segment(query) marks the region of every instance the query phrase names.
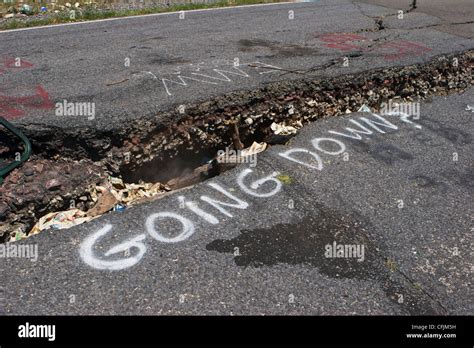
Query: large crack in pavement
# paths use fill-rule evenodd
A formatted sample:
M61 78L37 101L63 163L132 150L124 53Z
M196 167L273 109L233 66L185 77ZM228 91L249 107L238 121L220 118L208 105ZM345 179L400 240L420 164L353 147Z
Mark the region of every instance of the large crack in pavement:
M246 148L254 142L265 142L271 145L285 143L291 136L276 136L271 128L272 124L299 127L319 119L357 111L363 104L377 111L382 103L392 101L419 101L435 96L461 91L472 85L472 68L473 50L437 57L428 63L401 67L393 67L328 79L306 77L299 80L270 83L257 90L232 92L210 100L165 112L154 118L142 119L129 122L119 129L105 131L89 128L62 128L30 123L19 126L31 141L34 154L26 164L11 173L0 188L0 241L5 242L12 238L27 237L32 227L43 216L49 213L68 209L74 201L74 207L86 212L94 208L93 191L110 177L121 178L128 183L173 183L176 178L191 173L197 168L207 164L209 170L198 173L194 181L185 181L190 185L219 174L223 168L212 168L217 151L229 147L234 147L236 133ZM3 147L9 156L16 152L10 139ZM182 185L164 185L161 190L180 189Z
M472 190L472 140L470 107L465 107L474 94L471 86L466 91L420 103L420 112L410 118L391 117L382 110L373 113L359 112L319 120L305 127L285 145L275 146L258 156L258 164L251 169L243 165L205 183L156 201L103 217L89 224L78 226L67 233L49 231L10 246L38 245L38 263L26 258L6 259L7 314L59 313L222 314L361 314L454 315L468 311L469 240L469 194ZM365 252L337 257L325 254L339 246L364 247ZM71 305L67 300L72 293L79 300Z

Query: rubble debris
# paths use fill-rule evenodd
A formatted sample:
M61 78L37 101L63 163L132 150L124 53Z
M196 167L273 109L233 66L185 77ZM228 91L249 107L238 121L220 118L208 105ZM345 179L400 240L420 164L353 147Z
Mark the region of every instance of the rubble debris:
M98 199L95 205L91 209L87 211L87 215L91 217L96 217L104 214L109 211L113 209L114 207L119 201L113 193L109 190L105 190L101 196Z
M216 166L218 174L220 174L235 167L237 164L244 163L256 163L256 157L250 157L264 151L267 147L267 144L265 142L259 143L254 141L250 147L242 150L230 150L226 147L226 151L219 151L217 154L214 162Z
M242 150L240 154L241 154L241 157L245 158L245 157L257 154L266 150L268 144L264 143L253 142L251 146L248 148Z
M234 147L238 150L240 150L244 148L244 146L240 139L240 136L237 122L234 121L232 124L231 133L232 131L232 139Z
M18 241L23 239L26 238L25 230L25 226L23 225L16 225L13 229L13 230L10 236L11 236L11 241Z
M234 164L245 163L246 157L252 156L264 151L267 147L267 143L261 142L263 143L253 142L253 144L248 148L238 151L234 151L231 153L225 152L221 154L216 157L216 161L219 163L227 163Z
M290 135L284 135L278 134L280 135L273 134L269 134L263 141L269 145L282 145L287 144L290 139L294 136L294 134Z
M376 113L381 104L396 100L402 102L423 100L435 95L444 95L461 92L472 85L472 61L474 54L473 50L449 55L441 55L426 63L402 67L398 66L331 78L312 79L308 74L305 80L290 80L274 82L252 91L235 91L208 101L186 105L186 113L181 114L174 109L160 113L160 120L168 120L158 124L152 119L137 119L112 132L93 128L87 129L65 129L40 125L22 125L22 130L32 143L35 155L22 167L11 172L0 189L0 243L19 225L30 227L38 222L38 217L52 211L62 211L68 209L70 199L76 199L76 208L86 212L95 205L103 191L95 190L96 185L103 185L112 192L123 190L119 181L114 185L101 182L108 175L125 177L127 173L144 173L151 163L167 163L171 160L188 156L214 153L218 149L235 146L231 135L231 128L237 126L239 140L243 145L261 141L271 144L287 142L294 134L294 130L285 133L285 127L292 127L298 130L301 125L320 119L340 115L346 111L357 110L365 105ZM168 191L204 180L219 171L212 161L204 166L184 173L177 179L168 180L155 179L151 173L147 178L148 182L169 181L170 185L153 189L157 194L144 195L151 188L137 189L136 195L143 195L143 201L160 197ZM57 179L61 186L52 185L58 190L47 190L45 184L49 179ZM71 167L68 172L62 168L67 161ZM42 171L48 173L38 175L37 165L41 165ZM456 57L458 65L451 64ZM137 200L132 199L130 204L136 204ZM122 205L129 206L118 198ZM139 181L140 175L132 180Z
M185 187L191 186L203 181L210 177L214 176L217 174L215 166L211 163L212 164L206 164L199 167L195 169L191 172L183 175L177 178L169 180L166 185L173 190L179 189Z
M288 125L284 122L279 124L275 123L276 122L272 123L270 127L274 134L279 135L288 135L295 134L299 131L297 130L303 127L303 125L300 121L296 121L295 120L294 125Z
M364 112L371 113L372 111L367 105L363 104L358 110L358 112Z
M96 218L110 211L124 211L127 206L137 204L143 201L164 193L170 189L166 186L159 183L128 184L123 182L121 178L109 177L106 183L94 187L89 193L91 201L95 203L93 207L85 212L76 208L47 214L39 219L39 220L27 235L22 236L24 237L29 236L50 228L57 229L63 229L78 225ZM78 199L83 202L88 200L87 196L82 196Z
M38 223L32 228L28 235L30 236L38 233L42 231L50 228L57 229L64 229L72 227L83 223L89 221L93 219L93 217L87 215L82 211L78 209L70 209L70 210L52 213L46 215L39 219Z
M22 225L26 233L38 222L40 217L47 213L64 211L70 208L76 197L85 196L90 189L102 180L106 174L103 168L89 160L85 159L78 161L53 156L53 159L42 159L34 155L22 166L14 169L5 179L0 191L0 242L8 240L10 234L14 235L15 225ZM76 201L74 207L84 211L91 207L92 202Z
M120 212L122 212L126 210L126 205L122 204L116 204L113 209L113 211Z
M110 191L115 197L118 202L124 204L128 206L136 204L148 199L164 193L171 190L168 186L161 183L141 183L137 184L133 183L124 183L122 179L113 177L109 178L110 187ZM105 188L101 187L97 187L100 190Z

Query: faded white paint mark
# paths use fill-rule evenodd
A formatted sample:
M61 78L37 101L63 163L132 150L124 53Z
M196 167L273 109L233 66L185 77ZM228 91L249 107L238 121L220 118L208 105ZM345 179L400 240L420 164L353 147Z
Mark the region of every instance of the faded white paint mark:
M142 241L146 239L146 234L141 234L114 247L108 250L104 255L108 256L127 251L132 248L137 248L138 252L137 254L124 259L112 260L103 260L95 257L93 250L95 243L101 238L111 231L113 226L108 224L95 233L87 237L81 245L79 253L84 262L94 268L102 270L120 270L128 268L138 263L146 252L146 246Z
M279 156L283 157L289 160L308 167L319 170L322 170L323 166L322 161L319 155L306 149L302 148L293 148L295 149L290 149L281 153L279 153ZM307 162L298 159L290 156L295 153L299 153L308 154L310 155L316 160L317 164L316 166Z
M209 223L214 224L218 224L219 220L213 215L208 213L199 207L196 202L186 202L184 197L182 196L181 196L177 198L182 202L183 202L186 207L194 213Z
M167 243L174 243L183 241L190 237L195 231L194 224L188 219L178 214L170 212L161 212L152 214L148 217L145 224L148 233L155 239L162 242ZM156 220L162 219L165 218L169 218L178 220L182 225L182 230L177 236L173 237L169 237L163 236L160 232L155 229Z
M255 69L264 68L265 71L261 72L259 72L260 75L265 74L273 73L284 70L282 68L272 65L260 62L258 61L256 61L252 63L248 63L247 65L253 64L258 64L261 66L254 66Z
M337 132L332 130L328 131L329 133L338 135L358 140L361 140L362 138L360 134L369 135L373 134L373 132L357 121L352 119L348 121L356 125L360 128L359 130L347 127L345 129L350 132L350 134Z
M236 67L231 67L234 69L239 71L240 73L233 71L226 70L220 69L212 69L213 71L222 76L223 77L219 77L198 73L196 73L192 72L191 74L221 81L228 82L232 82L232 80L225 74L231 74L243 77L249 77L249 75L240 69Z
M237 179L237 182L240 188L246 193L252 196L263 198L273 196L281 190L282 185L281 181L275 177L280 173L275 172L265 177L258 180L252 182L249 189L244 183L244 178L249 174L253 172L252 170L247 168L240 173ZM254 192L267 182L272 182L276 185L270 192L264 193Z
M171 85L177 85L187 87L189 86L189 81L194 81L214 85L219 85L219 82L233 82L232 77L236 76L242 78L250 78L251 76L239 67L248 66L252 63L226 66L222 67L216 66L213 68L206 66L204 62L196 64L198 65L190 64L190 66L178 66L171 72L166 73L165 77L156 75L150 71L141 71L135 74L137 76L148 76L155 80L160 80L163 85L168 96L172 96ZM271 73L282 69L275 66L258 62L254 62L260 65L256 67L257 69L265 67L271 71L260 72L259 74ZM204 72L205 69L210 72Z
M370 114L383 122L378 122L364 117L360 117L360 120L364 121L367 124L376 130L380 133L385 134L384 130L378 127L378 126L382 126L388 128L396 130L398 129L398 127L379 115L372 113Z
M188 86L188 85L185 80L184 82L185 77L187 79L205 83L216 85L217 83L209 81L202 80L194 78L187 76L177 75L177 77L181 82L176 81L165 78L163 78L161 79L164 86L167 94L170 96L172 95L170 91L166 82L172 83L184 86Z
M149 71L141 71L135 74L136 75L141 75L141 74L146 76L150 76L150 74L153 79L158 79L158 77L156 75Z
M219 201L212 198L208 196L204 196L204 195L200 197L201 200L208 203L220 211L220 212L229 217L233 217L234 216L221 206L233 207L239 209L245 209L248 207L248 203L231 194L231 193L227 191L218 184L216 183L209 183L208 185L228 197L235 201L237 203L231 203Z
M389 112L385 115L392 116L399 116L401 121L405 123L407 123L412 125L416 128L421 130L422 126L415 123L409 119L410 115L406 113L399 111L391 111L393 112Z
M338 140L331 138L313 138L311 142L315 149L316 149L324 153L331 155L338 155L342 153L346 150L346 147L344 143ZM336 143L339 147L339 150L335 151L329 151L322 149L319 143L323 141L328 142L328 141Z

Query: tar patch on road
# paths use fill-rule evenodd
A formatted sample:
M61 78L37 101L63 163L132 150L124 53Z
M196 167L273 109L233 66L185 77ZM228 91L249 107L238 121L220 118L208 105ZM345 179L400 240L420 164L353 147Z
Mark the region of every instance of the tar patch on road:
M468 133L462 130L462 129L450 127L443 124L439 121L431 119L424 119L420 124L434 134L443 138L449 141L455 145L463 145L472 144L473 140L472 136Z
M296 223L282 224L277 224L267 229L242 230L238 236L229 240L217 239L207 245L206 250L233 254L235 265L243 267L253 267L274 266L278 264L301 265L308 265L316 268L320 273L335 279L345 279L370 280L375 281L390 301L399 307L400 313L414 315L438 315L447 313L440 303L426 293L411 279L397 270L396 264L390 269L390 262L368 237L368 233L372 227L363 217L355 213L344 214L325 208L314 207L314 212ZM359 262L357 258L339 257L334 258L326 257L326 247L335 242L339 245L364 245L364 260Z
M163 53L155 53L148 55L148 63L154 65L167 65L180 64L184 64L191 63L191 61L181 56L175 56Z
M265 40L261 39L240 39L238 43L239 50L243 52L249 52L261 50L268 50L270 54L258 57L267 58L305 56L313 56L319 54L319 50L316 48L308 46L304 46L297 44L283 44L278 42Z
M395 162L402 161L411 161L415 158L411 154L392 144L387 143L380 141L374 144L366 143L368 142L358 141L360 142L353 141L351 143L356 150L356 151L364 153L370 155L374 159L379 162L392 166Z
M315 209L315 215L307 216L297 223L283 224L278 224L267 229L242 230L241 234L230 240L217 239L206 246L206 250L234 254L234 260L237 266L250 267L273 266L277 264L301 265L310 265L317 268L322 273L333 278L355 278L360 279L373 278L377 273L375 245L367 239L367 231L370 227L352 215L339 213L325 208ZM341 245L359 246L359 253L350 257L334 257L328 257L328 248L334 249L334 241L337 247ZM361 255L360 251L363 246L363 258L357 257Z

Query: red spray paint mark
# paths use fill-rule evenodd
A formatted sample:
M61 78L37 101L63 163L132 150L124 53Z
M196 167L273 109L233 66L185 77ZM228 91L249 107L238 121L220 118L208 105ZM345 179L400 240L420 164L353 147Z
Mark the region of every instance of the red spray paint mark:
M46 109L50 109L54 108L54 105L50 99L48 92L41 86L39 85L35 87L35 94L27 96L20 96L22 97L0 95L0 116L8 120L15 119L21 117L25 114L24 110L25 108Z
M7 58L0 60L0 74L6 73L9 70L16 70L32 68L34 65L31 63L21 58Z
M388 61L398 60L406 56L419 56L427 52L432 51L432 49L417 43L409 41L399 40L401 41L394 41L383 44L378 48L385 49L389 49L398 51L392 54L386 54L383 58Z
M0 117L3 117L8 120L11 120L19 118L25 115L25 109L29 108L40 109L50 109L54 108L54 105L50 99L47 91L40 85L33 87L35 91L34 95L20 96L4 95L0 93ZM35 65L21 58L4 58L0 60L0 75L9 71L14 73L21 69L28 69L33 67Z
M338 49L342 51L360 50L364 50L366 49L353 44L348 44L348 42L367 40L367 38L356 34L344 33L331 33L329 34L324 34L318 37L321 41L325 42L324 46L331 48Z
M402 40L390 41L376 47L372 50L376 52L380 50L384 51L391 50L395 50L397 53L385 54L384 59L388 61L398 60L406 56L419 56L427 52L432 51L432 49L415 42ZM361 51L368 50L364 47L361 47L356 44L351 43L355 41L371 40L363 36L349 33L330 33L319 36L319 39L324 42L324 46L343 51L357 50Z

